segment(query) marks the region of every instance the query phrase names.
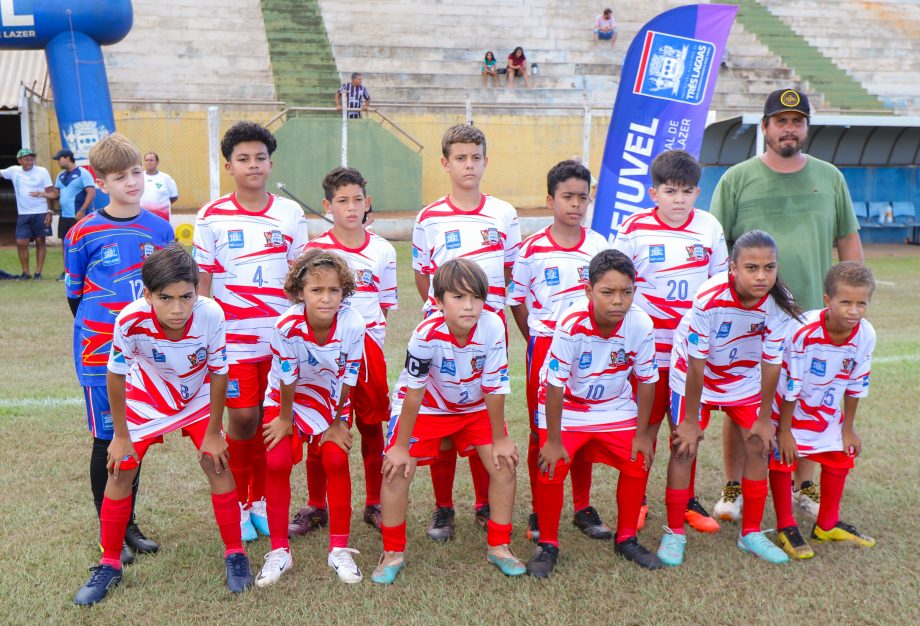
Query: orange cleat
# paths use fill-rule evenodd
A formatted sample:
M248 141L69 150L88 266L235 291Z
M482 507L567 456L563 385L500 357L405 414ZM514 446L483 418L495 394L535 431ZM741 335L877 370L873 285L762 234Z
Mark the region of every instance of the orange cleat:
M719 531L720 527L719 523L705 510L696 498L691 498L688 502L687 508L685 512L685 521L693 528L697 531L703 533L715 533Z

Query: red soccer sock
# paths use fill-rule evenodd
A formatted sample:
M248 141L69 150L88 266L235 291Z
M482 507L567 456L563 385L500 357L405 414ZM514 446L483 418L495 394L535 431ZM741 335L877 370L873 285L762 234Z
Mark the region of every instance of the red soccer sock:
M558 537L560 519L564 497L564 485L563 481L548 483L540 481L538 485L537 510L540 535L540 543L545 543L559 547Z
M245 553L242 543L240 520L240 510L236 491L232 491L222 494L211 494L212 507L221 538L225 546L225 557L234 553Z
M272 550L283 548L289 548L288 533L288 516L291 498L290 477L293 465L293 454L290 437L286 436L271 450L267 452L266 501L266 513L268 521Z
M470 468L474 490L475 502L475 507L477 510L489 503L489 474L478 455L475 452L469 459Z
M443 507L453 508L453 490L454 478L456 470L457 454L455 448L451 448L446 450L440 450L438 457L431 466L431 476L436 506Z
M689 489L678 489L666 488L665 500L667 515L667 524L669 529L676 534L685 534L684 524L685 518L685 513L689 496Z
M249 491L252 475L251 447L249 445L249 440L244 440L234 439L227 435L226 440L228 445L229 461L230 470L234 478L237 490L238 497L238 501L246 505L249 500Z
M793 512L792 477L791 473L782 471L770 470L769 475L769 486L772 493L772 497L777 519L777 531L797 524Z
M328 480L329 518L330 539L329 544L329 549L347 547L350 533L350 523L352 512L351 501L352 491L348 455L336 443L328 442L321 447L322 461Z
M528 442L528 450L527 457L528 471L532 501L531 512L537 512L538 479L539 471L539 465L538 461L539 453L539 446L538 441L531 432Z
M100 517L101 527L101 543L104 552L99 564L108 565L117 569L122 567L120 556L126 530L131 514L131 495L117 501L104 495Z
M697 457L694 457L691 464L687 499L689 503L689 499L695 498L695 481L697 465Z
M499 524L489 518L487 529L487 542L490 547L501 546L499 545L510 544L512 529L512 523L504 524Z
M321 455L308 447L305 461L308 493L307 505L320 509L327 509L327 476L323 464Z
M617 523L616 542L620 543L636 535L637 531L638 520L647 482L647 474L643 476L632 476L621 471L617 482ZM684 508L687 502L684 501Z
M586 460L583 454L576 454L572 460L570 467L570 471L574 512L580 511L590 506L590 494L592 482L592 463Z
M381 424L364 424L358 420L357 428L361 436L361 450L364 467L366 493L365 506L380 505L380 494L382 482L382 467L384 443L384 436Z
M742 528L741 532L742 536L746 535L752 532L759 532L761 529L761 524L768 491L767 479L755 480L742 477L742 496L743 500L742 515Z
M381 531L383 542L383 547L385 551L394 552L404 552L406 548L406 521L397 526L391 526L381 525Z
M250 450L250 456L252 464L250 485L249 492L250 502L255 502L266 496L266 477L267 473L266 464L266 453L264 439L260 436L261 430L260 425L259 433L249 440Z
M845 468L837 468L823 465L820 480L820 499L819 510L816 521L817 525L824 530L831 530L839 521L839 512L841 500L849 470Z

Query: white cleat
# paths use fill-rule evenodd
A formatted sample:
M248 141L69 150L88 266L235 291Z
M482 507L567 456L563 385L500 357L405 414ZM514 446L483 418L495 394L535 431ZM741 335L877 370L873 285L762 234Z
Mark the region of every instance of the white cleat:
M721 497L715 504L713 508L713 516L719 520L737 522L741 516L743 500L740 483L735 482L731 482L723 486Z
M288 548L280 548L270 552L265 555L265 562L255 581L255 585L261 588L269 586L277 582L285 572L291 569L293 564L291 553Z
M793 491L793 502L804 512L811 517L816 518L820 507L820 489L818 485L810 481L804 481L800 489Z
M358 550L351 548L334 548L328 553L327 563L343 582L351 584L362 582L363 578L361 571L355 563L352 554L359 554Z

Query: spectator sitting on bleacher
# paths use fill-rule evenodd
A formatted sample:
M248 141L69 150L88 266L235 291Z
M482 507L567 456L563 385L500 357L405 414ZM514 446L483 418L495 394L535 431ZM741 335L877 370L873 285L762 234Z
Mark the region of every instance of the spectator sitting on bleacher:
M497 86L497 63L493 51L487 51L482 62L481 71L483 86L487 88L488 84L490 78L493 86Z
M600 40L610 41L611 50L614 46L617 38L617 25L610 8L605 8L602 15L598 15L595 20L595 27L594 31L595 39L595 48Z
M507 86L513 89L515 77L520 76L523 78L525 87L529 87L528 68L527 60L522 47L517 46L512 53L508 55L507 76Z

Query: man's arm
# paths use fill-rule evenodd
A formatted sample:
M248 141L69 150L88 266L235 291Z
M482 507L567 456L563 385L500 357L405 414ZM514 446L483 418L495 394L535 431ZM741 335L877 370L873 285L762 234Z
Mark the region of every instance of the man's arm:
M341 91L336 91L335 97L336 109L337 110L342 110Z
M515 305L510 308L516 324L520 331L525 341L529 341L529 334L528 317L529 315L525 304Z
M843 237L836 239L836 243L839 259L841 261L855 261L860 263L864 262L863 250L860 238L858 232L853 232Z

